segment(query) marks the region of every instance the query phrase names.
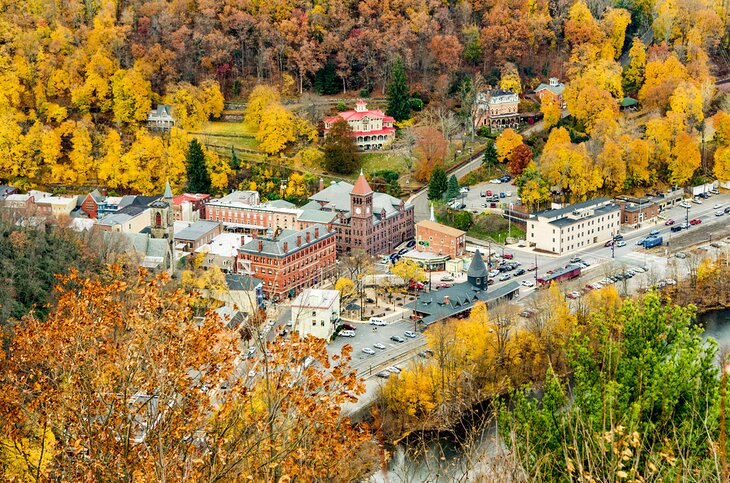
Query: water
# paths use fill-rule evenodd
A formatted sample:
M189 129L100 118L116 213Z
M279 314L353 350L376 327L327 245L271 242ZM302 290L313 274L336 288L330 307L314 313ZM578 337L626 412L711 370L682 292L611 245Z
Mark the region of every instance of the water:
M455 434L443 434L427 436L420 440L413 438L396 446L388 463L388 472L378 472L371 478L371 482L388 482L392 483L411 482L495 481L510 481L503 469L509 467L502 459L505 454L504 447L497 434L495 421L490 419ZM713 337L718 343L720 353L730 352L730 309L723 309L699 315L697 321L705 327L704 337Z

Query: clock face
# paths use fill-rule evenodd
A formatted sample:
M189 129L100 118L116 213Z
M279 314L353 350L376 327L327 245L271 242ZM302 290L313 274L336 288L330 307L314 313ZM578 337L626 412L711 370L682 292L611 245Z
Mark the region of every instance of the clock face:
M361 212L361 208L357 207L355 210L356 215L357 214L360 214Z

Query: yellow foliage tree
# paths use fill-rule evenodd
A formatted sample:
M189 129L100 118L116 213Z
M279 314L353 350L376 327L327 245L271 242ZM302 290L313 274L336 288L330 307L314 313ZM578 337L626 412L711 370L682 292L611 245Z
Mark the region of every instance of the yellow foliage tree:
M0 467L5 478L9 481L43 481L48 477L49 467L57 451L56 444L56 439L49 424L41 424L34 430L26 431L21 435L0 438Z
M132 123L145 121L151 108L151 100L152 94L151 83L138 71L134 69L130 70L119 69L112 77L111 82L113 97L113 109L115 121L121 123Z
M629 135L622 136L622 144L626 151L627 177L632 180L634 185L647 182L650 176L649 163L649 146L646 140L638 138L632 139Z
M295 131L295 125L292 114L280 104L271 104L262 114L259 129L256 135L256 139L259 143L259 148L266 153L276 155L282 152L287 144L296 140Z
M211 181L211 187L214 191L221 192L225 192L228 187L229 175L233 173L227 160L220 157L215 151L205 150L206 163L209 173Z
M206 120L212 117L216 118L220 116L224 108L225 99L220 90L220 86L218 82L214 80L209 79L202 82L199 88L201 97L202 97L203 111Z
M717 179L723 181L730 181L730 147L726 146L722 146L715 151L714 158L715 163L714 168L714 173Z
M726 146L730 145L730 115L723 111L718 111L712 118L713 125L715 129L714 139L716 143L722 146Z
M68 156L70 161L70 170L66 172L69 176L66 180L82 185L87 182L89 173L95 165L92 153L93 146L91 136L87 127L81 123L77 123L72 139L72 143L73 147Z
M501 89L514 92L518 94L522 92L521 81L517 67L513 62L505 62L501 70L501 76L499 86Z
M551 129L552 127L557 125L560 120L561 116L561 109L557 102L551 97L546 97L542 103L540 109L544 116L543 119L545 129Z
M620 56L624 45L626 29L631 22L631 16L629 12L622 8L608 8L602 16L601 24L606 35L608 41L613 49L615 60Z
M406 284L411 281L422 282L427 279L425 271L414 261L406 259L400 259L391 269L391 273L403 279Z
M689 74L686 68L679 60L673 52L664 60L659 59L648 62L645 69L645 81L638 94L639 101L649 108L653 108L668 109L670 98L679 84L683 81L691 81Z
M587 133L591 133L595 124L600 118L607 119L614 119L618 114L618 104L609 91L596 86L596 82L587 76L577 81L572 83L565 89L564 96L569 113L585 125Z
M692 83L684 81L679 84L670 97L670 103L671 111L682 115L685 117L690 128L697 125L704 120L703 105L702 95L699 89Z
M289 177L287 182L287 186L285 194L287 196L292 196L300 198L305 198L308 196L307 183L305 177L297 172L293 172Z
M685 132L681 132L677 137L674 147L671 152L670 158L668 166L670 172L669 181L673 184L681 185L688 181L699 167L701 163L701 154L697 140Z
M207 118L199 90L195 87L188 83L183 82L173 86L168 89L168 93L165 97L165 103L172 105L176 124L180 128L188 130L197 129Z
M355 283L351 279L344 277L339 277L335 284L335 290L339 291L341 296L342 301L349 300L356 294Z
M639 37L634 37L631 49L629 51L629 56L630 60L629 64L624 72L624 88L630 93L635 93L640 90L644 82L644 77L647 59L646 50L645 46Z
M627 165L623 155L623 151L619 145L614 140L609 140L604 143L603 149L597 157L597 162L603 173L604 187L609 193L618 193L623 190L627 175Z
M587 6L582 0L577 0L570 9L568 13L568 18L564 29L565 37L568 41L574 47L581 44L588 43L597 45L603 40L604 36L603 32L598 23L591 13Z
M104 145L105 153L99 164L98 176L101 181L111 188L117 188L126 187L127 181L121 160L122 156L122 144L120 135L116 130L110 129L106 137Z
M252 130L258 130L260 124L264 113L270 105L279 103L280 97L278 91L273 87L265 85L257 85L252 91L248 99L244 121L245 125Z
M523 139L521 135L517 133L511 128L507 128L496 138L495 146L498 158L501 162L505 162L509 160L514 149L523 143Z

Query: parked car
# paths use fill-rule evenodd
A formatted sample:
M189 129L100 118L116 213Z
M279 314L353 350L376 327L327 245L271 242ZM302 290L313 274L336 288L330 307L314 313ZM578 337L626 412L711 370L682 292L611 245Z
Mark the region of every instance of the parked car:
M505 281L511 278L511 275L508 273L504 273L497 279L500 281Z
M609 241L605 242L604 246L606 247L610 247L614 245L614 240L607 240Z
M405 339L397 335L393 335L395 336L391 336L390 339L395 342L401 343L405 342Z
M697 218L690 220L689 224L692 225L697 225L701 223L702 222L701 219Z
M512 192L510 191L509 191L505 193L506 197L510 197L512 196Z
M681 259L685 259L687 258L687 254L683 252L677 252L675 255L676 258Z
M454 281L454 277L450 275L446 275L440 278L442 282L447 281Z
M713 205L713 209L716 209L717 210L722 208L722 204L718 203L717 203Z
M536 284L535 283L533 280L527 279L528 280L523 280L521 283L522 286L527 287L532 287Z
M673 232L677 232L682 230L683 229L683 225L675 225L670 228L670 230Z
M414 240L410 240L409 242L408 240L407 246L408 248L412 248L415 247L416 243L416 241Z
M499 179L495 179L488 181L493 184L500 184L502 181Z
M460 188L459 192L463 194L467 194L469 192L469 188L465 186Z
M480 192L480 197L485 197L487 196L485 192L481 191L483 192Z
M670 219L669 219L665 221L665 226L669 226L674 225L675 221L676 220Z
M368 347L364 347L363 349L362 347L362 352L369 355L374 355L375 353L376 352L372 349Z
M713 189L709 190L710 193L715 194L715 195L720 194L719 190L715 189L717 188L711 188Z
M491 197L493 194L491 190L487 190L485 194L487 194L485 195Z
M339 336L346 337L355 337L356 335L355 331L349 330L344 330L340 332L339 331Z
M632 270L639 273L643 273L646 272L646 269L641 267L633 267Z
M448 288L452 287L452 284L446 283L439 283L437 286L437 288Z
M683 201L679 203L679 206L683 208L690 208L691 206L688 201Z
M514 258L514 255L510 253L504 253L503 256L504 259L510 260Z
M529 272L530 271L535 271L537 268L537 266L533 264L529 265L526 270Z
M405 331L404 334L407 337L412 338L416 338L417 336L418 335L411 331Z
M371 317L369 321L370 325L377 326L386 326L387 324L383 319L376 317Z
M376 376L381 378L386 379L390 377L390 372L385 371L381 371L376 374Z
M384 344L380 343L374 343L373 346L374 347L378 349L382 350L386 349L386 346Z
M722 210L719 210L715 212L715 216L722 216L726 213Z
M247 357L251 357L255 354L256 350L256 346L252 346L248 348L247 353L246 352Z
M726 214L730 213L730 206L728 207L727 207L723 210L725 214Z
M706 193L700 193L698 196L704 199L708 199L710 198L710 194Z
M576 299L580 297L582 293L575 291L572 292L568 293L565 296L570 299Z
M419 352L416 354L420 357L424 358L428 358L428 355L424 352Z
M655 230L650 231L649 236L658 236L660 233L660 231L655 229Z
M345 329L351 331L356 331L357 329L357 327L349 323L343 323L342 326Z
M618 247L622 247L626 246L626 242L622 240L618 240L620 241L617 241L615 246Z
M510 175L505 175L500 178L500 180L503 182L508 182L512 179Z
M622 240L623 240L624 236L620 233L618 233L614 235L613 238L615 241Z
M389 367L385 369L394 374L397 374L401 372L401 370L399 367L395 366L389 366Z
M523 269L519 269L515 271L514 275L515 277L520 276L526 273L527 272Z
M499 269L495 269L493 270L492 270L488 273L489 277L495 277L499 275L500 274L500 270Z
M693 197L691 201L696 204L703 204L702 200L701 200L697 197L694 198Z

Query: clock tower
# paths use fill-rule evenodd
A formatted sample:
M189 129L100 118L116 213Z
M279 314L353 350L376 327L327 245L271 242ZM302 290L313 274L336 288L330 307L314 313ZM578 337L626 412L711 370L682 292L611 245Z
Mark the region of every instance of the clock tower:
M361 172L350 194L351 230L351 248L371 252L371 241L373 233L373 192L361 169Z

